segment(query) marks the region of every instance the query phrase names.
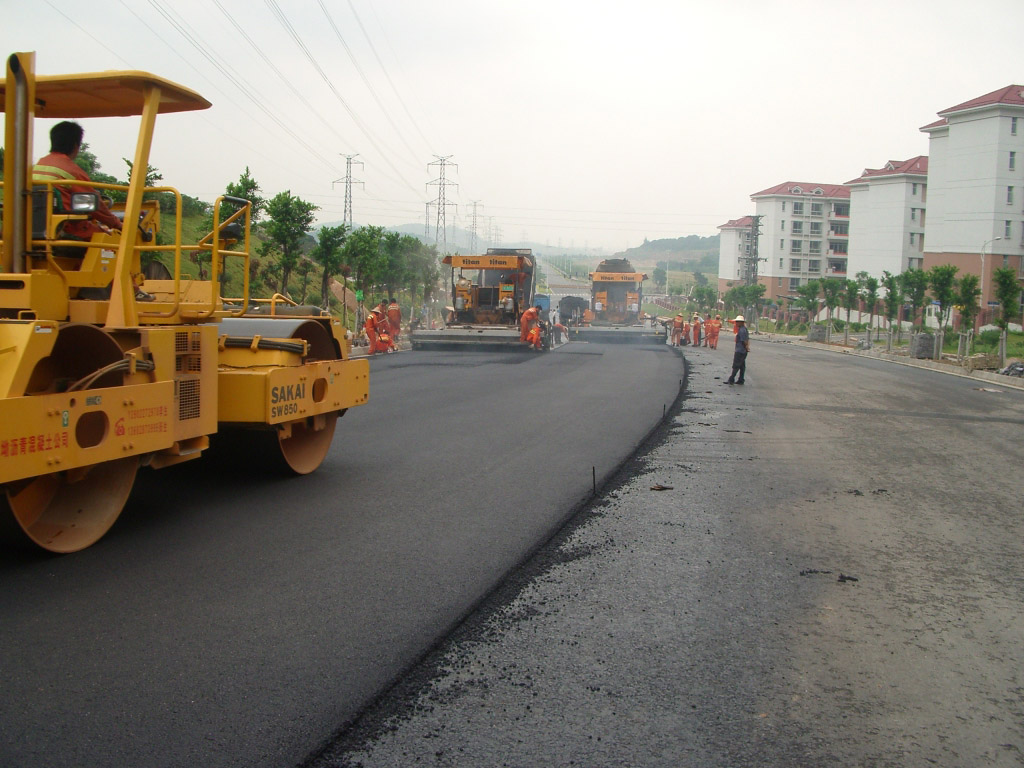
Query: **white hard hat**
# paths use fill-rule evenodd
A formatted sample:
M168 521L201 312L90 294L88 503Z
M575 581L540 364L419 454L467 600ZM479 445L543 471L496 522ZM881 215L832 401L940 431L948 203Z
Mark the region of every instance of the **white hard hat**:
M742 315L738 315L734 318L734 322L745 322L745 320L743 316Z

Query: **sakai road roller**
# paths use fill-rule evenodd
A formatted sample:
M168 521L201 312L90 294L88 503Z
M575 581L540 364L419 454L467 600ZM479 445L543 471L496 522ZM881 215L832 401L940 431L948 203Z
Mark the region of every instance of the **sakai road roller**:
M211 104L189 89L138 71L35 76L33 53L10 55L1 89L5 115L2 246L0 264L0 494L27 535L42 548L63 554L90 546L108 531L127 501L139 467L162 468L201 456L219 430L259 430L267 434L284 467L301 475L315 470L326 457L339 415L369 400L368 362L350 359L344 329L329 316L290 316L287 302L273 302L273 312L250 316L257 301L249 296L250 208L248 201L223 197L214 203L212 231L194 244L182 243L182 196L171 187L145 188L145 177L157 115L208 108ZM33 181L33 120L139 116L139 131L129 184L117 185L55 179ZM109 190L120 190L125 202L110 206L124 228L99 228L86 240L73 238L64 228L71 222L87 220ZM158 241L160 215L156 193L176 199L175 232ZM171 279L145 280L141 266L143 254L164 259ZM182 262L194 254L210 265L208 279L192 279L182 272ZM238 296L221 296L222 277L232 259L237 261Z
M591 302L587 324L573 330L573 338L583 341L620 342L662 344L666 343L666 331L664 326L646 324L640 316L643 296L643 281L647 279L647 275L635 271L628 259L606 259L599 264L597 270L591 273Z
M451 267L451 287L452 305L447 308L448 314L444 329L416 329L409 334L413 349L455 349L528 350L529 346L520 341L520 319L523 313L532 306L535 284L535 273L531 249L511 249L491 248L483 255L447 255L442 262Z

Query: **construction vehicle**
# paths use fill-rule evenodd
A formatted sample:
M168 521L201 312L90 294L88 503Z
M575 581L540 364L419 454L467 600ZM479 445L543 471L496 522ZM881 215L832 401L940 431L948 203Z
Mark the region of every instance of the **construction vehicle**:
M573 334L573 338L585 341L648 343L666 343L666 332L664 326L646 323L642 315L643 281L647 279L647 275L636 271L627 259L607 259L599 263L596 271L590 273L591 285L591 301L584 325Z
M213 230L193 245L181 242L182 196L171 187L144 187L157 114L205 109L212 105L190 89L139 71L35 76L33 53L18 53L8 57L5 80L0 82L5 114L2 247L0 259L0 494L31 541L60 554L89 547L106 533L126 504L140 465L158 469L199 457L207 450L215 433L231 429L264 431L287 470L304 475L319 466L328 452L339 415L369 399L368 362L350 359L344 329L330 317L297 314L285 301L270 301L270 312L250 313L255 301L249 295L251 209L247 200L220 197L213 206ZM126 186L61 180L33 181L32 125L35 118L75 119L138 115L140 122L130 181ZM123 220L123 229L97 230L88 241L71 239L62 229L68 221L88 220L105 191L123 191L126 200L110 209ZM159 241L160 209L154 194L172 195L177 202L174 232ZM167 259L171 279L146 280L140 267L143 251ZM195 279L182 272L182 264L195 252L209 263L209 279ZM242 289L234 298L221 297L222 279L232 261Z
M451 267L451 288L452 304L447 309L448 316L443 329L418 328L409 333L413 349L478 349L505 350L528 349L527 345L520 341L520 319L524 311L531 307L534 295L535 275L531 249L513 249L491 248L483 255L447 255L441 262Z

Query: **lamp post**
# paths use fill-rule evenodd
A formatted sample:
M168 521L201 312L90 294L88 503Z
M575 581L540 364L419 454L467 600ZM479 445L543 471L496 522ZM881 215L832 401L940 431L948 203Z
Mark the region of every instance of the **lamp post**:
M985 266L985 248L992 243L1004 239L1000 236L984 242L982 246L980 254L981 264L980 289L980 297L981 301L985 301L984 290Z

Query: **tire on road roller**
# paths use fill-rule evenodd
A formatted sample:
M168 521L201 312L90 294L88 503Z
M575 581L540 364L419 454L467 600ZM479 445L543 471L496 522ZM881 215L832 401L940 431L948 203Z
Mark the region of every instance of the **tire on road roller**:
M7 485L5 492L7 504L21 528L37 545L52 552L69 553L89 547L107 532L119 516L132 490L139 463L138 457L126 457L89 466L45 474ZM90 380L90 376L123 358L123 352L114 339L96 327L84 324L66 324L60 328L51 354L37 365L31 376L27 396L67 390L79 386L84 390L122 385L123 380L121 372L111 371ZM102 415L87 414L74 427L75 438L83 445L95 444L104 438L110 426Z

